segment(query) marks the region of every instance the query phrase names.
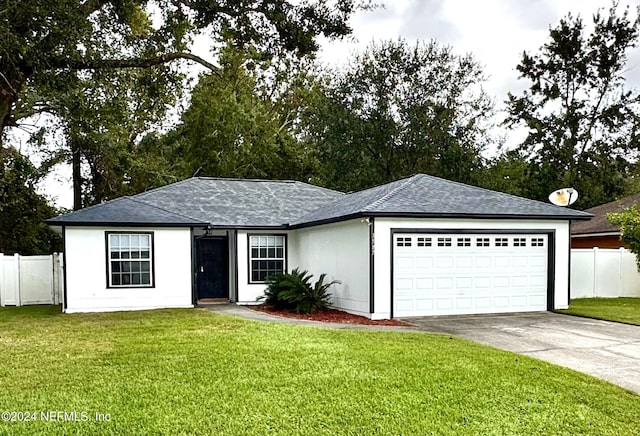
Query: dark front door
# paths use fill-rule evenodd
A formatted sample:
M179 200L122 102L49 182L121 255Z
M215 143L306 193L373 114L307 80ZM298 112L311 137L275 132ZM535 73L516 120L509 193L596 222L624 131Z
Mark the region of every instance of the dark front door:
M228 298L228 239L225 237L207 237L196 239L196 264L197 286L197 295L198 299L215 298Z

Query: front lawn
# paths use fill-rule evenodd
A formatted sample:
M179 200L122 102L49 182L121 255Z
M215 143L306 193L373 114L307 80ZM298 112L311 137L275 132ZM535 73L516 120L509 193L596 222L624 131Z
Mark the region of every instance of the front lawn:
M640 325L640 298L583 298L571 300L568 310L560 310L557 312L568 314L631 324Z
M102 314L61 315L50 307L0 308L0 412L37 412L35 422L0 422L0 434L96 434L200 434L204 435L273 434L347 434L574 434L615 435L640 434L640 396L583 374L446 335L330 329L253 322L194 309ZM40 413L55 420L45 421Z

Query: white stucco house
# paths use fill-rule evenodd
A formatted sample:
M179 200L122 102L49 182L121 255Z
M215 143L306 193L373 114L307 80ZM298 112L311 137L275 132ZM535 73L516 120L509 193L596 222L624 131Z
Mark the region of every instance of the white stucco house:
M272 273L300 267L317 276L326 272L328 279L342 281L331 289L334 307L374 319L417 316L538 311L568 308L569 285L570 221L589 219L589 214L417 173L411 177L358 192L346 194L295 181L244 180L195 177L130 197L124 197L47 220L50 225L61 227L64 243L64 312L111 311L193 306L217 298L240 304L254 304L263 293L265 278Z

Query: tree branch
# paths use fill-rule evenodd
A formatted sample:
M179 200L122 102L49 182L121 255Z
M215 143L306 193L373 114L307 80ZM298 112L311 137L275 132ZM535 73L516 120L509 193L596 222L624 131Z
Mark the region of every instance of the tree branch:
M108 69L131 68L147 68L167 63L181 59L191 60L202 65L218 75L220 75L219 67L194 54L186 52L178 52L174 53L169 53L150 58L109 59L87 59L83 60L63 59L55 59L50 62L52 69L62 69L66 68L74 70L91 70Z

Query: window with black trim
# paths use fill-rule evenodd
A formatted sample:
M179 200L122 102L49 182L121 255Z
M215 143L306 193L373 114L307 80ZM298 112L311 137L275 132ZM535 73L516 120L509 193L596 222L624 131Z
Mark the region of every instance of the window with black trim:
M437 237L437 246L440 247L448 247L452 246L452 238L443 237L439 237L438 239Z
M107 233L108 271L108 283L109 287L149 287L153 286L153 233Z
M508 238L505 238L497 237L496 236L494 245L497 247L507 247L508 245Z
M251 283L260 283L265 281L267 277L276 273L281 273L285 272L286 264L286 240L284 235L250 235L249 242L250 247L249 252L249 275Z
M432 238L430 237L418 237L417 240L417 246L420 247L431 247L432 245Z
M513 242L513 246L516 247L527 247L526 238L514 238Z
M411 247L412 245L412 238L410 237L398 237L397 240L396 245L399 247Z
M490 245L490 238L483 238L480 237L476 238L476 246L479 247L489 247Z
M470 247L471 245L471 238L467 237L463 237L465 238L457 238L457 246L460 247Z
M544 238L531 238L531 246L534 247L543 247L544 245Z

